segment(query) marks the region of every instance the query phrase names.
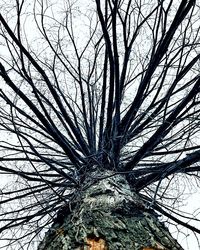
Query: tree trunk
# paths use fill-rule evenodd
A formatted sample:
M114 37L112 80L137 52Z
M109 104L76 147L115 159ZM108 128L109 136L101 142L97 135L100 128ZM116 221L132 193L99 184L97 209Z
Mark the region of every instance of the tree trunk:
M88 184L88 188L80 194L80 197L77 202L72 204L60 211L56 220L37 249L40 250L66 250L70 249L75 250L148 250L158 249L179 250L183 249L171 235L163 223L159 222L157 215L152 211L146 208L144 204L135 193L133 193L124 177L119 175L114 175L110 177L101 179L92 185Z

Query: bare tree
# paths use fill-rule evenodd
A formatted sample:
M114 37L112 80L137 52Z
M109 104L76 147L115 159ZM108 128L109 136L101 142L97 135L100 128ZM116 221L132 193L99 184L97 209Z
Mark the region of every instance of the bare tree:
M180 232L180 226L188 229L198 238L200 231L193 223L199 221L197 214L184 213L181 209L184 198L190 187L198 188L200 183L199 174L200 146L199 142L200 130L200 92L199 61L200 57L199 2L194 0L163 0L159 1L139 0L49 1L41 0L33 1L17 0L12 3L2 3L0 18L0 77L0 128L1 132L0 149L0 169L2 178L7 175L9 185L2 185L0 207L1 239L9 240L8 249L13 244L19 249L35 248L32 244L37 236L49 229L38 249L183 249L171 235L166 225L174 224ZM160 221L159 215L164 215L165 225Z

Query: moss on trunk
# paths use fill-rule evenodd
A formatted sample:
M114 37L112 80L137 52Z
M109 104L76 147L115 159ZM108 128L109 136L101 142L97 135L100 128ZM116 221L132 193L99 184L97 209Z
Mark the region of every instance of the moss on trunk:
M131 192L130 188L123 176L113 176L108 178L103 179L92 185L84 192L80 196L79 203L73 204L73 208L70 213L68 209L64 209L59 216L62 220L58 219L47 233L44 239L39 246L38 250L66 250L70 249L85 250L121 250L142 250L159 249L180 250L182 249L175 239L173 239L168 230L158 219L156 215L153 211L149 211L135 193Z

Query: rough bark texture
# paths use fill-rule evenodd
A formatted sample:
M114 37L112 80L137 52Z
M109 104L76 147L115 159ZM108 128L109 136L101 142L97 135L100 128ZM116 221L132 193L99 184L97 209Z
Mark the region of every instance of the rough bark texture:
M79 202L72 204L71 213L69 208L63 208L53 226L47 233L43 241L39 246L38 250L64 250L68 249L79 250L115 250L120 249L129 250L142 250L159 249L180 250L183 248L171 236L168 230L163 223L159 222L158 218L154 212L147 209L141 200L130 189L129 185L123 177L118 175L103 179L92 185L84 192L80 196Z

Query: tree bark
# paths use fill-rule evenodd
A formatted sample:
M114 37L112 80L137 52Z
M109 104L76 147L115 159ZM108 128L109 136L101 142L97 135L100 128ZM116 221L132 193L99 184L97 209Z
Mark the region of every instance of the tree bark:
M101 179L92 184L88 181L90 183L85 191L79 192L79 198L74 202L63 208L58 214L58 216L51 228L46 234L43 240L39 245L38 250L66 250L70 249L77 250L150 250L156 249L171 250L179 250L183 249L178 243L170 234L168 230L163 223L159 221L158 217L155 212L145 207L145 205L141 200L138 195L132 192L126 180L120 175L113 175L109 177Z

